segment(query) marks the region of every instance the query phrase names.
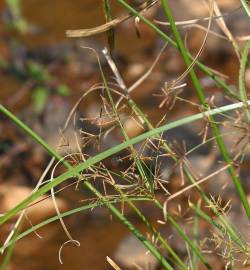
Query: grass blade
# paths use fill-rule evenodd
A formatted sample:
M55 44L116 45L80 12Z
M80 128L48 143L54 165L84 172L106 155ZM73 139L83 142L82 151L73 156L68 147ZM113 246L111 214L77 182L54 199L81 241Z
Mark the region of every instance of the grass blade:
M214 133L216 137L217 144L219 148L225 162L229 165L228 171L231 176L236 190L244 208L249 220L250 220L250 205L247 198L246 194L242 185L239 177L233 165L223 141L222 137L215 121L211 115L208 118ZM188 53L185 47L180 34L177 28L173 17L167 0L162 0L162 4L166 15L168 19L173 32L177 42L178 48L187 66L190 67L191 63L189 58ZM191 67L189 72L199 98L204 110L205 109L209 109L209 105L206 101L206 99L199 81L193 69Z

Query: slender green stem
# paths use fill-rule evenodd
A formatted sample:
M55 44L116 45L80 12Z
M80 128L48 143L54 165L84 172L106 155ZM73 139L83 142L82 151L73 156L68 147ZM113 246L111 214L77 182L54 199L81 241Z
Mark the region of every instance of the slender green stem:
M247 244L242 242L245 240L242 240L234 231L230 226L227 226L228 222L224 223L224 222L221 224L214 219L212 218L198 207L192 203L190 201L189 205L195 212L198 216L206 221L218 229L223 233L221 234L227 235L244 251L248 250L247 249Z
M129 148L131 152L136 165L141 177L144 181L146 187L152 195L154 191L154 184L149 178L146 171L145 173L145 168L148 168L144 162L139 157L132 144ZM106 79L102 70L101 65L100 68L105 88L107 92L112 109L116 119L117 119L119 126L126 141L130 140L121 122L115 105L107 83ZM125 84L118 70L114 68L115 64L110 56L106 50L103 51L117 79L121 85L121 89L127 94L128 92ZM159 232L158 234L157 232L158 238L168 251L175 259L176 261L182 269L186 267L174 252L161 236ZM151 231L156 235L156 230L136 206L132 203L128 203L142 220ZM150 129L153 129L143 113L137 106L129 96L127 102L131 108L136 114L144 119ZM124 195L119 189L120 194L124 197ZM204 257L203 256L200 252L200 257ZM184 232L181 236L186 234ZM190 244L190 241L186 243ZM198 248L196 251L199 252Z
M160 263L163 267L165 269L169 270L173 270L172 266L168 263L168 261L164 258L153 244L149 241L131 224L116 207L115 207L104 197L103 197L101 193L95 189L92 184L84 180L84 185L91 191L100 199L105 203L105 204L122 224L123 224L137 237L152 254Z
M193 241L197 246L199 234L199 225L200 217L196 214L194 218L193 229L193 239L194 239ZM192 266L191 269L196 270L198 270L199 264L198 258L196 254L194 252L192 258L191 262ZM199 200L196 207L199 209L200 209L201 204L201 200L200 202Z
M177 48L177 44L164 33L157 27L131 7L123 0L116 0L126 8L133 14L141 19L145 23L159 34L163 39L171 44ZM243 205L246 210L247 214L250 220L250 207L245 194L244 190L241 185L240 180L236 173L234 168L231 165L228 170L232 176L234 184L241 199ZM217 142L220 148L220 150L226 162L229 164L232 163L230 159L221 137L219 131L213 121L210 122L214 130L215 135L217 139ZM196 88L199 96L204 106L206 104L204 94L203 96L202 90L197 79L192 75L194 79L194 84L199 88ZM228 93L233 93L233 91L227 87L227 85L221 80L216 79L216 77L213 77L218 84ZM175 29L174 33L177 33L177 39L183 44L181 40L180 36L174 22L173 18L169 20L172 21L172 25ZM187 54L183 45L179 44L178 47L183 49L184 56L182 56L186 59L187 63L191 63L187 60ZM203 68L203 71L207 73L208 69L210 74L207 75L212 75L210 70L203 65L197 62L198 66ZM166 13L172 17L170 10L164 1L165 6L167 9Z
M106 22L107 22L111 21L113 16L112 15L112 10L110 2L110 0L103 0L103 8L105 16ZM110 50L113 51L115 47L115 38L114 29L109 29L111 30L107 31L107 38Z
M225 146L221 135L219 129L212 116L208 118L214 132L216 139L218 145L221 153L226 163L230 165L228 169L233 181L235 187L237 191L243 206L244 206L247 215L250 221L250 205L247 199L247 197L240 180L239 176L238 176L230 158L227 150ZM179 50L187 66L190 66L191 63L186 49L183 42L180 34L177 28L173 17L167 0L162 0L162 4L166 15L168 19L173 32L176 39ZM199 81L195 73L191 67L190 72L189 72L197 93L199 97L201 103L204 109L210 108L206 101L206 99Z
M179 265L181 269L187 269L180 259L177 255L167 243L160 234L152 225L141 212L132 202L127 202L130 206L137 214L151 231L155 234L163 245L165 247L175 260L178 265ZM139 158L137 153L134 148L132 144L129 148L136 165L141 177L144 181L145 185L152 195L154 191L154 185L153 181L150 181L150 180L146 173L144 168L147 167L145 163ZM109 100L111 104L113 112L114 113L119 125L122 132L123 136L127 142L129 138L121 122L111 94L105 77L103 73L104 72L101 72L103 76L104 85L106 90L108 94ZM131 107L135 109L136 104L129 98L129 105L133 105ZM196 250L200 255L200 257L204 257L203 256L199 251L197 248ZM122 80L121 76L117 74L115 75L121 77L118 79ZM123 192L119 191L122 196L124 196ZM141 111L140 116L144 115ZM109 61L113 61L110 57ZM183 233L181 236L186 234ZM124 82L124 87L126 87ZM191 242L189 240L188 244ZM186 241L186 239L183 240Z
M186 270L187 270L185 264L183 264L181 260L177 255L167 243L161 236L154 227L134 204L134 203L128 200L127 203L141 219L146 225L158 238L164 246L175 259L176 263L180 266L181 269ZM125 141L129 141L129 138L120 119L120 117L118 113L112 96L105 76L102 69L101 64L100 67L102 78L104 83L105 89L107 93L115 118L117 121ZM145 173L142 165L142 161L139 159L138 155L133 146L132 144L129 148L136 165L140 173L143 180L147 183L147 177ZM124 199L125 196L124 193L120 190L118 188L118 191Z
M175 22L168 4L168 1L166 0L162 0L162 5L166 15L169 21L171 28L176 39L177 46L187 66L189 66L191 65L191 61L189 57L186 49L183 42L180 34L176 26ZM192 67L189 72L189 73L200 100L202 104L206 108L208 107L206 103L206 101L205 97L203 93L203 90L197 77Z
M31 129L21 121L21 120L8 110L2 105L0 103L0 112L10 119L13 122L22 130L26 133L29 134L30 137L39 144L52 156L53 156L58 160L62 159L61 158L61 156L56 153L48 144Z
M196 185L196 188L199 193L203 199L206 203L206 204L210 206L213 212L218 218L221 222L226 229L227 227L227 232L231 238L235 243L240 245L241 247L246 249L246 243L241 242L237 242L240 238L236 232L231 226L227 220L220 214L216 208L211 202L211 201L200 187L199 185ZM130 99L129 103L131 107L135 112L136 114L140 115L150 130L155 129L152 125L148 120L143 113L137 106L134 102L134 101ZM196 181L191 173L188 168L184 165L184 172L186 176L193 185ZM172 152L170 147L167 145L166 141L163 141L163 146L168 153ZM178 162L178 157L172 154L171 157L175 162ZM200 209L201 213L202 212L204 210ZM160 139L159 135L156 136ZM220 227L217 228L220 229ZM224 231L221 232L224 233ZM235 240L238 239L237 241Z
M239 87L241 100L245 103L246 103L247 98L247 94L245 84L245 73L246 67L248 60L248 55L250 48L250 41L247 41L244 47L243 52L241 56L240 63L239 80ZM250 111L247 104L246 105L246 115L248 119L249 123L250 121Z
M136 17L141 18L139 19L143 22L156 32L162 39L170 44L175 47L178 48L178 46L176 42L168 36L155 25L147 19L137 11L129 5L126 1L122 0L115 0L123 6ZM197 65L202 71L213 79L217 84L219 86L224 89L225 92L231 96L237 99L238 99L237 95L235 93L222 79L215 75L211 69L207 67L203 64L198 61L197 60ZM192 60L193 58L188 52L188 58Z
M9 241L4 248L6 248L21 239L43 227L62 218L67 217L80 212L88 210L92 210L95 208L100 207L105 205L105 201L98 201L94 203L90 203L86 205L81 206L65 212L61 213L60 214L49 218L45 220L44 220L38 224L34 225L26 230L22 232L16 237ZM142 197L129 197L131 196L127 197L122 200L119 198L115 199L111 199L109 200L110 204L115 204L121 202L126 202L127 200L134 201L152 201L152 198ZM1 248L0 251L2 251Z
M127 202L135 212L141 219L146 225L153 233L157 240L158 239L160 241L163 246L169 253L173 258L176 261L174 261L178 266L179 264L180 269L185 270L189 269L186 266L179 257L169 245L166 241L161 235L159 231L156 230L156 229L147 219L142 213L134 204L132 201L127 200Z
M172 216L167 213L165 213L166 215L166 221L169 221L174 228L175 228L178 233L185 241L190 247L192 250L197 256L207 269L213 270L209 264L206 260L202 255L198 248L197 247L187 236L187 235L177 222L174 220ZM162 206L159 202L155 200L155 203L159 209L163 211L163 207Z
M249 2L250 4L249 0L241 0L241 3L249 18L250 18L250 13Z
M174 46L177 46L176 43L171 41L168 36L167 36L159 29L149 21L123 1L117 1L119 2L133 14L138 17L145 23L150 27L156 31L163 39L169 42ZM147 125L149 129L153 129L154 128L148 120L144 115L142 111L136 105L133 100L129 99L128 101L131 108L139 115L143 118L143 120ZM199 62L197 62L197 64L201 70L205 71L203 72L209 73L208 75L212 77L215 75L206 67L206 66ZM225 219L224 219L222 215L219 215L219 219L223 222L224 226L228 226L230 228L229 232L236 235L236 234ZM225 82L221 80L221 83L223 83L225 87L222 86L227 93L237 98L235 93L231 91L225 83ZM195 181L192 175L188 170L187 168L184 168L184 172L188 178L191 182L192 183L196 182ZM209 204L210 200L202 190L197 186L197 188L203 199ZM170 147L164 141L164 146L168 152L171 151ZM212 208L215 214L218 214L216 208ZM175 160L177 160L176 156L171 155L171 157Z
M144 115L136 105L133 101L134 100L129 99L129 101L128 101L131 108L137 112L143 119L147 125L149 129L153 129L153 127L150 123L144 116ZM209 76L213 77L214 75L207 67L200 63L198 63L198 65L200 68L202 70L210 73ZM224 84L224 89L226 89L226 92L232 96L236 97L236 94L229 90L227 85L222 81ZM199 191L206 202L209 202L209 200L202 190L201 191L199 187L198 189ZM189 179L191 179L191 183L195 181L190 173L185 169L185 172ZM219 218L230 227L230 225L226 223L223 217L221 215ZM164 143L164 145L169 152L170 148ZM153 25L145 19L144 22L152 25L150 26L154 26ZM229 230L229 233L235 233L234 230ZM212 210L216 213L217 212L216 209L214 209ZM169 39L168 41L173 45L174 45ZM138 17L140 17L140 14L137 14ZM145 18L141 17L142 20ZM165 40L168 38L167 35ZM132 11L133 14L133 10L129 10ZM163 34L162 37L164 38ZM158 30L156 29L155 29L156 31ZM162 34L161 32L160 34ZM175 158L174 156L173 158Z

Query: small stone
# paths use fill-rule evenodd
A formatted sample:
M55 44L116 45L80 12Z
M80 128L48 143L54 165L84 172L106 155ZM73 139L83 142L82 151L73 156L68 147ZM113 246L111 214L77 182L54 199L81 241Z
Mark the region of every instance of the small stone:
M144 130L143 126L139 119L131 118L130 118L126 120L124 124L124 128L128 136L129 137L131 138L136 136L142 133Z
M0 213L4 213L16 206L19 203L30 195L32 191L32 189L24 186L10 185L5 184L0 186ZM26 210L27 215L31 221L35 224L42 221L51 216L56 215L55 207L51 198L47 198L44 200L30 207ZM65 201L57 197L56 201L60 211L65 211L68 207ZM45 198L43 195L40 199Z
M125 77L129 80L134 80L138 78L140 76L146 71L146 66L141 63L137 63L133 64L129 65L129 66L125 74Z
M118 247L116 251L114 257L116 261L120 264L126 269L134 267L137 265L146 270L152 270L157 269L158 263L157 259L150 253L147 252L147 250L140 241L133 236L134 235L128 234L122 241Z

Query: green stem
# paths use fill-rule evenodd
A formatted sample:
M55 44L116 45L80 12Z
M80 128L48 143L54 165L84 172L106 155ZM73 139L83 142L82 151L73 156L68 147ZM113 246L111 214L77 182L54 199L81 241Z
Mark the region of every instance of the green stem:
M115 0L123 6L136 17L140 18L140 20L150 27L153 30L166 42L177 48L179 48L177 44L174 40L169 37L155 25L133 8L127 3L123 0ZM224 89L225 92L231 96L238 100L238 98L234 91L220 78L214 74L212 70L204 65L198 61L197 60L197 65L202 71L213 79L217 84L219 86ZM188 52L188 58L192 60L193 58Z
M44 220L38 224L36 224L26 230L22 232L16 237L14 237L4 246L4 249L7 248L16 242L30 234L39 229L62 218L70 216L86 210L92 210L95 208L106 205L104 204L106 203L102 201L98 201L96 202L81 206L65 212L61 213L58 215L49 218L45 220ZM121 202L126 202L127 200L134 201L152 201L152 198L142 197L128 197L123 200L119 199L110 199L110 204L115 204ZM3 247L1 247L0 252L2 252L3 248Z
M172 216L167 213L165 213L166 215L166 221L169 221L174 228L175 228L178 233L185 241L191 247L192 251L196 254L199 259L204 265L206 268L212 270L211 266L209 264L204 258L197 247L187 236L187 235L180 226L173 218ZM160 210L164 211L164 210L161 204L156 200L155 199L155 203Z
M193 239L194 244L196 244L197 246L199 234L199 221L200 218L196 213L194 219L192 234L193 236L194 241ZM196 254L193 251L193 255L191 261L191 265L192 265L191 269L196 270L198 270L199 264L198 258ZM201 203L201 201L199 200L196 207L199 209L200 209Z
M161 236L154 228L151 224L136 206L132 202L130 203L129 204L150 230L156 235L163 245L174 258L179 265L182 269L186 269L186 267L175 253ZM141 177L144 181L146 187L152 195L154 191L154 184L153 182L144 171L147 166L139 157L132 144L129 148L136 165ZM100 67L101 72L103 79L105 88L107 92L112 108L121 130L124 137L126 141L130 140L121 122L115 105L107 83L106 79L102 70L101 65ZM114 64L112 59L108 52L104 52L109 63L111 68L116 76L118 81L124 86L120 88L127 94L128 92L125 83L120 75L118 70L114 70L112 67ZM132 110L138 115L144 119L150 129L153 129L151 125L141 110L137 106L132 99L128 97L128 103ZM199 253L200 257L204 256L199 252L198 248L195 250ZM119 191L122 196L125 196L121 191ZM180 236L185 235L185 232ZM191 241L187 242L188 245ZM185 237L183 241L186 241ZM205 259L202 260L205 261ZM191 248L192 250L192 245Z
M250 205L247 199L247 197L242 185L239 177L236 172L235 168L233 166L227 150L225 146L221 135L218 127L213 118L210 115L209 121L214 132L216 139L218 145L221 153L226 163L230 165L228 169L233 181L235 187L238 193L240 199L244 207L249 220L250 220ZM188 56L188 54L183 42L180 34L177 28L173 17L167 0L162 0L162 4L166 15L168 19L173 32L176 39L179 50L187 66L190 66L191 62ZM192 67L189 72L197 93L199 97L201 103L204 109L208 109L209 105L207 104L206 99L199 81Z
M250 111L246 102L247 100L247 94L245 84L245 73L246 67L248 60L248 55L250 48L250 41L247 41L244 47L243 52L241 56L240 63L239 80L239 87L241 100L246 104L246 115L248 119L248 122L250 122Z
M134 204L134 203L128 200L127 201L127 202L135 212L141 219L146 225L153 233L157 240L158 239L160 241L163 246L175 260L175 263L179 265L180 269L185 270L189 269L186 266L179 257L169 245L161 235L159 231L156 230L154 226L150 223L142 213Z
M242 241L235 231L224 217L220 214L216 208L211 202L211 201L200 187L199 185L196 185L196 188L207 205L210 205L213 212L219 219L222 223L225 228L227 228L227 232L229 236L237 244L243 249L246 249L246 245L245 241L244 244ZM154 128L147 118L145 116L141 110L140 110L132 99L129 99L129 104L136 114L141 116L143 120L151 131ZM196 181L193 176L192 174L186 166L184 166L184 172L186 176L193 185ZM171 153L172 151L171 149L166 142L167 141L163 141L163 146L168 153ZM172 154L171 157L175 162L178 162L178 157ZM200 209L201 213L202 212L204 210ZM156 136L160 139L159 135ZM221 232L224 233L224 231Z
M105 197L103 197L101 193L95 189L92 184L84 180L84 185L91 191L100 199L105 203L105 204L121 223L125 225L142 243L152 254L159 262L163 267L165 269L170 270L174 270L170 264L168 262L160 253L154 245L149 241L131 224L116 207L111 204Z
M161 236L153 226L142 213L134 204L133 202L127 201L128 204L141 219L150 230L156 235L163 245L175 259L176 261L179 265L181 269L186 270L188 270L187 269L178 256ZM105 76L101 66L100 64L100 69L105 88L115 117L117 120L119 126L125 141L129 141L129 138L120 119L120 117L118 113L112 96ZM144 171L140 160L137 153L134 148L132 144L129 148L133 158L140 173L142 178L146 183L147 181L147 176L146 176ZM124 199L125 196L124 193L120 190L118 190L121 195Z
M241 249L241 250L246 251L248 248L246 244L243 244L242 240L235 232L230 226L227 226L228 222L224 223L224 221L222 224L218 223L215 219L212 218L207 214L195 205L194 204L190 202L189 205L191 209L193 209L198 216L203 219L209 223L213 226L220 230L223 235L226 235L230 237Z
M243 7L246 12L246 13L250 19L250 11L249 4L249 0L241 0L241 3Z

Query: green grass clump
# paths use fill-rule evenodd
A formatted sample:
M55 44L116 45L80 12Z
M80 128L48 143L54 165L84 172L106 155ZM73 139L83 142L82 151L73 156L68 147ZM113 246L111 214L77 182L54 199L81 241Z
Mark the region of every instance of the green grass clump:
M173 34L173 39L168 36L141 13L123 0L117 0L131 15L138 18L159 35L166 43L177 48L187 67L186 72L178 79L169 84L165 90L169 93L178 87L178 83L187 75L189 75L200 102L198 106L201 112L187 116L171 122L167 122L155 127L131 97L130 92L116 66L111 54L104 50L104 55L112 70L116 79L116 83L109 83L101 66L97 53L91 49L96 54L103 83L99 86L94 87L89 92L101 89L103 106L106 115L111 119L112 127L101 127L98 136L85 136L85 141L102 138L114 130L118 132L123 141L115 146L92 156L88 156L79 149L79 153L83 160L74 166L46 143L40 136L31 129L15 115L2 105L0 105L0 111L45 150L52 158L51 164L56 161L64 165L66 171L43 185L38 186L36 190L21 202L0 217L0 225L4 224L39 200L40 197L50 191L55 195L53 189L71 179L76 179L76 183L81 185L95 196L96 202L86 203L70 211L63 213L57 211L57 215L31 227L24 231L18 230L18 226L13 235L1 248L2 252L6 252L5 259L1 269L7 268L15 242L49 223L60 220L65 231L72 243L75 241L69 233L63 221L64 217L97 207L107 207L113 215L141 241L148 251L154 255L163 269L199 269L201 264L207 269L213 269L205 253L205 244L198 240L200 221L206 222L213 229L217 245L225 239L225 243L221 244L221 248L231 246L234 251L227 257L224 252L225 265L234 266L234 262L238 260L238 254L244 255L241 264L248 265L250 259L249 244L228 221L226 208L221 205L201 187L201 183L207 179L198 179L189 166L187 158L180 155L173 145L162 138L164 132L198 121L203 121L213 130L213 137L209 139L215 142L223 160L224 167L228 172L246 215L250 221L250 206L235 164L244 157L244 147L238 152L236 156L232 156L226 147L219 127L225 123L217 123L215 116L227 118L232 117L229 112L235 111L240 112L242 122L249 124L250 119L249 108L250 100L248 100L244 78L245 70L248 64L248 55L250 47L249 40L240 53L239 86L239 93L235 92L230 86L211 69L198 61L198 57L193 58L185 46L181 35L177 27L167 0L162 0L162 6ZM197 202L191 198L188 204L189 210L192 214L193 228L192 234L187 234L185 230L179 223L179 219L168 208L168 202L174 195L169 196L165 183L161 181L157 175L157 170L152 169L146 159L141 148L150 147L154 153L158 152L171 158L177 167L179 166L182 177L188 180L191 188L195 189L200 198ZM167 224L175 230L182 241L187 250L187 257L183 261L183 255L179 254L167 239L153 223L150 217L146 217L135 203L139 201L144 201L151 204L162 215L158 223ZM204 91L193 67L198 68L213 79L224 95L232 100L231 104L215 108L210 105L206 98ZM132 116L137 117L146 132L129 139L122 117L122 106L125 106ZM103 161L124 150L129 151L130 164L125 172L113 171L104 165ZM148 229L152 237L148 238L136 228L117 206L118 202L127 205L141 219ZM95 187L93 180L97 176L103 179L104 183L111 189L114 195L110 196ZM112 10L108 0L103 5L107 23L112 22ZM109 48L114 49L114 33L112 27L108 33ZM163 202L156 195L160 192L166 198ZM245 1L241 1L247 13L248 7ZM214 172L207 178L209 179L218 173ZM148 5L153 5L155 1L149 1ZM75 106L74 111L83 98ZM246 131L245 138L250 135ZM213 14L211 11L210 22ZM215 247L212 251L217 252Z

